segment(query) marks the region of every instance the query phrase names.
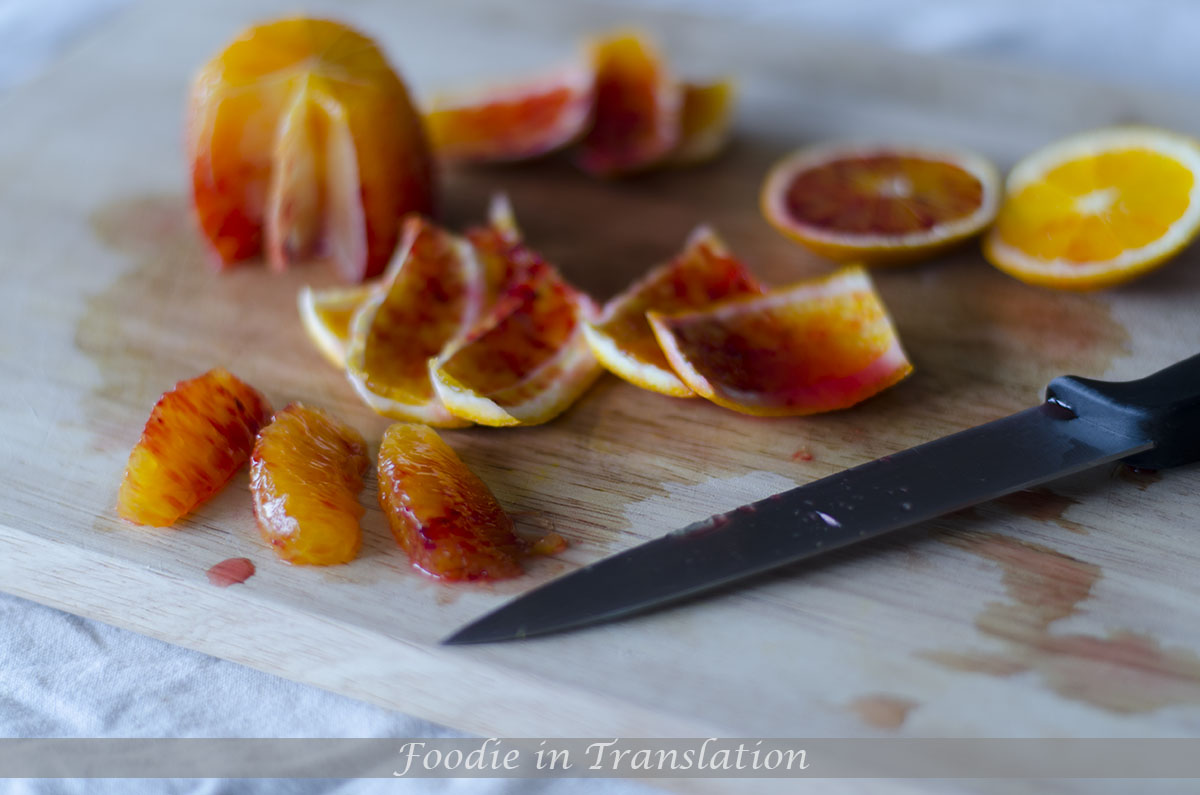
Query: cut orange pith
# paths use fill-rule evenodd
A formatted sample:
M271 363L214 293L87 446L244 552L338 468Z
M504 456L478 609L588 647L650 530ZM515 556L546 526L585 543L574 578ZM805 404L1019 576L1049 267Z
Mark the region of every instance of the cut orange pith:
M982 231L994 218L999 204L1000 180L993 166L985 159L972 153L901 146L832 144L802 149L774 165L765 180L760 198L762 213L775 228L820 255L838 262L857 261L869 264L902 263L928 257Z
M1200 145L1194 139L1164 130L1132 127L1091 131L1059 141L1025 158L1009 173L1006 198L996 222L984 241L984 255L998 268L1028 283L1073 290L1098 289L1124 283L1157 267L1194 239L1200 226Z
M649 312L649 321L665 354L683 382L700 395L720 405L748 414L768 416L812 414L849 407L900 381L912 370L883 304L864 269L852 265L822 279L803 282L760 295L731 299L703 309L671 315Z
M554 269L518 244L515 248L519 255L533 260L524 267L522 278L508 289L467 337L451 344L428 367L438 395L449 411L462 419L492 426L536 425L554 418L577 400L602 372L583 335L583 323L595 315L591 300L568 285Z
M214 369L196 378L179 382L155 404L139 441L131 453L118 496L117 512L120 517L137 524L161 527L171 525L214 495L247 460L260 426L270 419L271 407L260 393L223 369Z
M294 564L327 565L349 562L355 558L362 542L359 520L365 512L357 500L368 465L367 447L358 432L324 412L294 402L276 414L272 422L260 431L251 459L251 487L255 515L262 535L282 559Z
M734 81L728 78L711 84L684 83L679 140L669 159L672 165L690 165L706 161L716 156L728 142L736 92Z
M524 546L515 534L513 523L485 484L462 461L431 427L398 422L387 429L381 442L378 461L379 501L394 536L416 567L437 578L453 581L503 579L523 573L518 559Z
M679 140L682 91L667 70L666 65L649 39L635 32L617 34L596 41L590 46L595 70L595 103L591 127L583 140L578 162L585 171L598 176L614 176L643 170L660 162L673 150Z
M540 156L564 147L579 138L587 128L592 114L594 74L590 64L572 63L522 81L479 88L469 93L435 97L425 119L433 147L439 157L449 161L476 163L519 161Z
M326 255L347 281L359 281L382 272L397 244L401 216L409 212L430 212L433 199L433 173L419 115L413 109L403 84L373 41L339 23L295 17L249 28L200 70L193 84L188 106L187 141L196 213L202 230L222 266L265 253L276 268L311 256Z
M375 411L386 416L444 427L459 427L470 423L453 415L438 397L430 380L428 362L453 341L467 334L480 315L484 290L483 273L471 245L416 216L406 221L404 247L379 285L362 304L353 319L346 357L347 374L358 393Z
M350 324L359 307L368 296L374 285L365 284L347 287L316 290L306 286L301 289L298 298L299 311L306 333L317 348L335 367L341 368L345 367L345 354L350 335Z
M701 227L693 232L683 250L674 260L655 269L608 303L597 321L584 325L586 338L596 358L611 372L640 387L676 397L692 397L695 393L678 378L659 345L646 317L646 312L674 313L703 307L733 296L761 293L763 288L744 265L730 255L723 244L709 228Z

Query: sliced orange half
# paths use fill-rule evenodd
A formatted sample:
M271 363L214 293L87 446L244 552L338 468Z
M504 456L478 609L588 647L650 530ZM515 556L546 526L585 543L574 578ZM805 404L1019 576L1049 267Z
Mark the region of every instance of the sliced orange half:
M590 63L571 63L521 81L483 87L459 94L436 95L424 118L436 154L445 160L471 163L508 162L529 159L560 149L583 135L591 119L593 100L594 73Z
M315 290L307 285L299 291L298 306L304 329L316 347L335 367L344 368L346 348L349 343L351 322L359 307L370 294L375 284L366 284L349 287Z
M553 419L578 399L602 371L583 337L583 323L594 315L592 301L568 285L551 266L539 260L528 267L525 279L511 288L465 339L451 345L429 364L430 375L439 397L450 412L463 419L491 426L536 425Z
M1194 139L1159 129L1130 127L1097 130L1064 139L1025 158L1010 173L1007 183L1007 198L984 244L985 255L996 267L1028 283L1075 290L1097 289L1123 283L1159 266L1195 238L1200 225L1200 145Z
M820 255L839 262L858 261L868 264L902 263L925 258L977 234L994 219L999 204L1000 180L994 167L985 158L969 152L901 146L832 144L805 148L783 159L769 171L760 196L762 213L779 231Z
M466 334L479 316L483 290L481 270L470 244L415 216L406 222L405 249L389 269L380 286L367 297L353 318L346 356L347 375L362 398L377 412L385 416L443 427L459 427L470 423L453 415L438 397L429 378L428 361L456 339Z
M674 148L679 140L682 91L669 73L664 60L648 37L638 32L622 32L597 40L590 47L595 68L595 104L591 128L583 140L578 162L585 171L600 176L614 176L643 170L663 160Z
M675 373L658 343L646 317L646 312L674 313L703 307L732 296L762 293L762 287L744 265L730 255L721 241L708 227L700 227L693 232L681 253L673 260L653 270L607 304L597 322L584 325L585 336L596 358L611 372L640 387L676 397L691 397L695 394Z
M727 78L720 81L708 84L684 83L683 92L679 141L669 158L670 164L682 166L704 162L716 156L728 142L736 95L735 82Z
M865 270L852 265L822 279L803 282L761 295L730 299L704 309L672 315L649 312L648 319L666 356L684 383L700 395L720 405L748 414L768 416L813 414L849 407L900 381L912 370L890 319Z

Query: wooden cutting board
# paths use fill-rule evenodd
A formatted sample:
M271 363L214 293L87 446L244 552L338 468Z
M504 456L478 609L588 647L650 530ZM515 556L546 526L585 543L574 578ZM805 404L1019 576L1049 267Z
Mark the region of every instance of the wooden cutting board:
M754 420L703 402L661 398L607 376L559 421L537 429L448 431L444 436L529 531L554 528L572 542L564 556L531 564L527 577L493 586L440 586L412 570L387 533L372 479L363 495L366 541L360 560L338 568L294 568L279 562L256 534L244 475L175 530L138 529L116 521L112 508L126 458L156 398L177 380L223 365L261 388L276 406L300 399L342 415L376 443L385 427L307 342L294 307L300 285L331 282L319 264L276 275L254 265L218 275L206 267L190 218L181 143L182 103L190 73L246 22L288 11L289 2L144 3L109 24L32 83L0 98L0 451L0 588L50 605L473 732L514 736L1158 736L1194 734L1200 727L1200 586L1195 521L1200 472L1194 467L1157 476L1107 468L876 543L782 571L714 599L583 632L509 645L442 649L436 642L461 624L550 578L712 513L1028 406L1057 373L1132 378L1200 350L1200 263L1195 251L1133 286L1093 296L1057 293L1022 285L987 266L973 246L949 258L875 277L917 369L909 381L853 410L813 418ZM766 167L793 146L829 137L904 139L975 147L1005 167L1031 148L1072 130L1137 119L1200 134L1200 104L969 63L924 60L776 28L638 13L686 75L742 78L736 146L712 166L610 184L587 179L563 160L445 175L445 220L457 228L480 219L492 191L508 190L530 242L601 300L677 250L693 225L709 221L762 277L778 285L830 267L783 240L760 218L755 197ZM432 88L535 68L569 54L577 34L629 21L633 13L541 0L502 6L477 2L337 4L335 12L378 37L421 96ZM205 569L233 555L252 558L259 572L245 584L221 590L207 583Z

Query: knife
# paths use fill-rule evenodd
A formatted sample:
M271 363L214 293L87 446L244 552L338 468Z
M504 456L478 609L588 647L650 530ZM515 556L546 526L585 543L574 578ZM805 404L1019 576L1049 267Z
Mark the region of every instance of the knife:
M761 573L1118 459L1138 468L1162 469L1200 460L1200 358L1198 354L1144 378L1126 382L1110 382L1071 376L1058 377L1048 385L1045 401L1039 406L879 459L695 523L565 575L514 600L459 630L442 643L461 644L509 640L548 634L620 618L692 596Z

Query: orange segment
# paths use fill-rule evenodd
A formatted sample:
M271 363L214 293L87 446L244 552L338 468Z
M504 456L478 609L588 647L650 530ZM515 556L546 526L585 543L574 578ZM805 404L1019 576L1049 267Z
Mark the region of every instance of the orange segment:
M491 426L532 425L549 421L570 406L602 373L583 336L583 324L594 312L590 299L570 287L551 266L539 260L520 245L517 252L528 261L523 280L511 287L465 339L451 345L429 364L430 376L440 399L453 414L464 419Z
M163 394L152 410L139 441L132 450L118 496L117 513L122 518L140 525L169 526L213 496L248 459L258 428L270 419L271 407L260 393L223 369L214 369L198 377L178 382L173 389Z
M716 156L728 141L736 94L734 80L727 78L718 82L707 84L685 83L683 89L679 142L669 157L672 165L690 165L706 161Z
M849 407L902 380L912 369L901 347L892 323L865 270L853 265L822 279L804 282L757 296L735 298L704 309L672 315L649 312L650 322L666 356L682 380L698 394L722 406L753 415L804 415Z
M523 548L510 519L485 484L464 463L433 429L422 425L398 423L388 428L381 442L378 461L379 500L395 539L416 567L437 578L448 580L492 580L516 576L523 573L518 558Z
M590 64L572 63L522 81L480 88L468 93L436 96L425 119L433 146L439 157L452 161L477 163L517 161L536 157L566 146L584 133L591 119L594 75Z
M682 94L653 43L645 35L635 32L625 32L599 39L590 46L595 67L595 103L592 126L583 140L578 162L585 171L600 176L613 176L642 170L662 160L676 145L680 136L680 117Z
M350 287L315 290L307 286L301 289L298 299L299 312L306 332L316 347L335 367L344 368L346 349L349 341L351 320L375 285L358 285Z
M672 396L690 397L695 394L675 374L662 351L646 318L646 312L653 311L669 314L702 307L733 296L762 293L762 287L744 265L730 255L723 244L709 228L701 227L693 232L683 250L674 260L655 269L609 302L598 320L585 326L585 335L594 355L611 372L638 386Z
M1116 128L1093 131L1066 139L1034 153L1017 165L1008 179L1008 197L985 243L984 253L995 266L1026 282L1068 289L1096 289L1123 283L1160 265L1194 238L1200 225L1200 144L1177 134L1150 128Z
M483 294L482 272L470 245L416 216L406 223L406 248L380 284L363 303L353 319L346 357L348 375L356 390L374 410L386 416L447 427L469 424L450 413L436 394L429 377L428 361L454 340L466 334L479 315Z
M357 499L368 464L365 441L356 431L325 412L293 402L275 415L273 421L261 430L254 446L251 464L251 487L255 515L262 535L282 559L295 564L324 565L344 563L354 560L361 544L360 519L364 512Z
M347 280L360 281L383 270L398 242L400 216L411 211L432 210L433 177L423 131L404 86L373 41L336 22L295 17L249 28L202 68L194 80L188 106L187 153L192 169L193 199L201 228L222 266L256 256L267 246L271 260L278 268L295 259L324 252Z
M778 230L820 255L838 261L858 260L871 264L903 262L928 257L979 232L995 218L1000 184L994 168L985 159L971 153L897 146L823 145L800 150L772 167L761 192L761 208L768 221Z

